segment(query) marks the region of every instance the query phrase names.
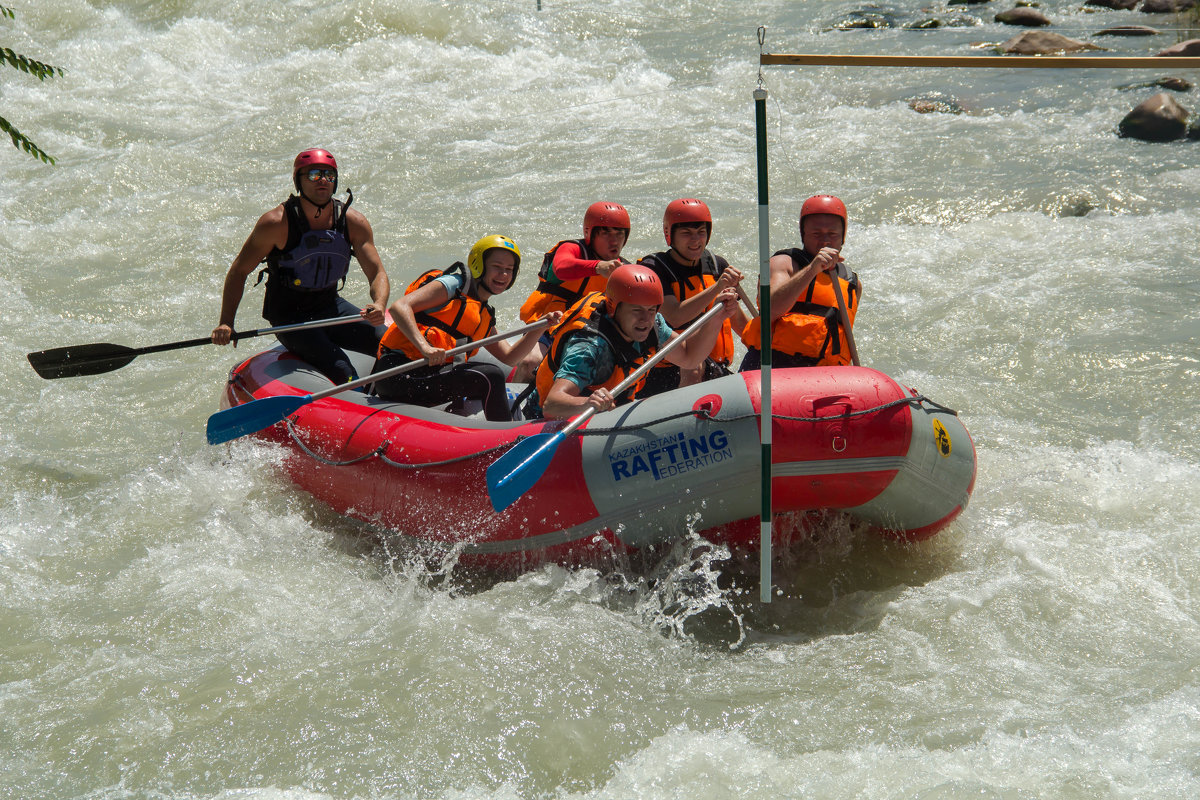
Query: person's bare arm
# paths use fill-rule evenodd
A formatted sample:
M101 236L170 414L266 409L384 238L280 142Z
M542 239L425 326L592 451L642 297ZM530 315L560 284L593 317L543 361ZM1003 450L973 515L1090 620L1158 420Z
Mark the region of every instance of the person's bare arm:
M228 270L223 287L219 324L212 332L213 344L224 345L230 343L237 311L244 292L246 279L274 248L281 248L286 244L287 225L282 204L263 215L258 221Z
M366 321L372 325L381 325L384 321L384 311L387 307L390 293L390 282L374 242L372 229L365 216L355 210L347 210L347 225L350 241L359 264L369 283L371 302L362 309L362 315Z

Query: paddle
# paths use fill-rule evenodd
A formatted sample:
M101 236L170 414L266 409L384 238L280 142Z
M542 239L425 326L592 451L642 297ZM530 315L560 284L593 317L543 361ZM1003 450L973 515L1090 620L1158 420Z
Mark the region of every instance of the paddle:
M853 365L860 366L860 362L852 332L852 327L848 316L847 309L841 288L839 279L835 273L830 275L834 291L838 304L841 323L845 332L851 355Z
M551 461L560 443L596 413L595 407L589 407L558 432L533 435L520 441L488 467L487 477L489 495L495 512L503 511L536 484ZM618 396L664 358L671 350L697 331L723 308L717 304L691 324L688 328L657 351L650 359L611 390L612 396Z
M99 374L115 370L129 363L139 355L211 344L211 337L193 339L132 349L118 344L102 343L75 345L29 353L27 357L31 365L42 378L51 379ZM231 337L232 341L264 335L339 325L361 320L360 315L349 316L233 333Z
M210 416L207 422L207 440L209 444L223 443L266 428L282 420L303 406L318 400L415 369L427 363L424 359L419 359L312 394L301 396L276 396L259 399L220 411ZM544 327L550 320L544 319L518 329L498 334L446 350L448 356L457 355Z

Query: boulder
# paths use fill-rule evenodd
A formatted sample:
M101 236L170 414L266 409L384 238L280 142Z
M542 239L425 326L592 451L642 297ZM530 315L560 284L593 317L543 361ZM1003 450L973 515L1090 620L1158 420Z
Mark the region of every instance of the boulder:
M956 115L965 113L966 109L953 98L941 92L933 92L929 94L911 97L907 99L908 106L914 111L921 114L936 113L952 114Z
M1039 27L1051 25L1051 21L1043 14L1035 9L1027 7L1018 7L996 14L994 18L997 22L1010 25L1030 27Z
M1200 39L1192 39L1172 46L1156 54L1156 56L1167 57L1177 57L1200 56Z
M1122 91L1134 89L1157 88L1163 88L1179 92L1186 92L1191 90L1192 84L1185 79L1175 76L1164 76L1153 81L1129 84L1118 86L1116 88Z
M899 18L893 13L882 9L872 8L852 11L832 25L832 29L841 30L870 29L893 28L898 26Z
M1160 35L1161 31L1150 27L1133 25L1117 26L1104 29L1092 34L1095 36L1110 36L1135 37Z
M992 0L949 0L948 5L977 5L986 4Z
M1059 54L1104 49L1092 44L1053 33L1042 31L1027 31L1003 43L999 47L1000 51L1007 54L1030 55Z
M1143 0L1087 0L1084 5L1088 7L1096 7L1117 10L1132 10Z
M1118 128L1120 136L1153 142L1160 142L1176 140L1188 134L1188 111L1166 93L1158 93L1131 110L1120 123Z
M1049 197L1038 205L1045 214L1055 217L1083 217L1098 207L1096 199L1089 191L1069 191L1064 194Z
M1154 85L1174 91L1181 92L1186 92L1191 90L1192 86L1191 82L1183 78L1176 76L1165 76L1154 81Z
M1197 0L1145 0L1139 9L1142 13L1161 14L1172 13L1189 10L1196 5Z
M942 28L951 28L974 27L982 24L981 19L964 14L958 14L947 17L932 17L905 24L903 28L920 30Z

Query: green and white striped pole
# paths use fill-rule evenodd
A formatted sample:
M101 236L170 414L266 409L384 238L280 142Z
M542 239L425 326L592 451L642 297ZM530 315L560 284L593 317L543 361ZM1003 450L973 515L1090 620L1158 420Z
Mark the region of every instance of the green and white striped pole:
M771 492L772 476L772 415L771 382L772 356L771 338L770 269L766 125L766 104L767 92L761 83L753 94L755 105L757 157L759 256L760 350L761 354L760 387L761 500L760 521L760 598L763 603L770 603L772 598L772 524L773 520ZM760 46L763 33L760 28Z

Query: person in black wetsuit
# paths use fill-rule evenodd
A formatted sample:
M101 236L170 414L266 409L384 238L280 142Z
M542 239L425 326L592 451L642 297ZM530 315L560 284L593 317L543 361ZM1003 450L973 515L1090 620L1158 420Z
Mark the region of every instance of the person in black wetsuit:
M334 198L338 177L336 160L327 150L312 149L301 152L293 163L293 180L297 193L260 218L229 269L225 279L219 324L212 332L212 341L221 346L229 343L247 277L262 263L266 263L267 282L262 316L275 326L360 314L364 321L282 334L276 336L288 350L307 361L337 384L359 378L343 348L374 355L384 330L384 313L390 293L389 281L374 243L372 227L361 213L349 208L353 195L344 203ZM339 287L348 275L351 256L357 260L370 285L371 303L360 309L339 295Z

